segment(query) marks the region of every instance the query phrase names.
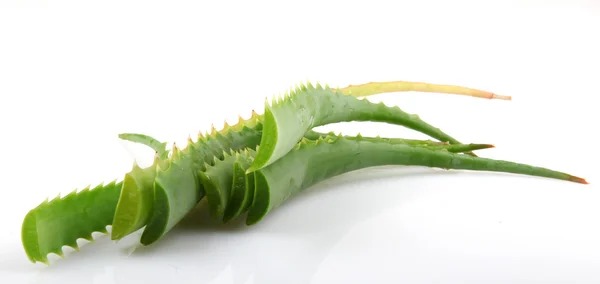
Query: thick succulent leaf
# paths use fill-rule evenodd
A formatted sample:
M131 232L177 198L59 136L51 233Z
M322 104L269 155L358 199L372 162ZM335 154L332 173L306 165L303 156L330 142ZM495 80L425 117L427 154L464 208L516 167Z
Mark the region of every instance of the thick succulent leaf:
M230 199L231 200L227 207L223 217L223 222L228 222L236 218L241 214L246 211L252 202L254 191L254 173L247 174L246 171L250 164L244 164L239 162L235 162L233 168L232 195Z
M245 155L239 155L233 166L233 177L230 201L227 205L223 218L223 222L228 222L234 219L247 210L252 201L254 192L254 174L246 174L246 171L250 166L256 153L251 150L247 150Z
M63 198L58 197L50 201L45 201L27 213L24 219L22 227L22 243L29 259L33 262L39 261L48 264L47 255L51 253L62 255L62 246L68 246L78 250L77 240L81 238L92 241L92 232L107 233L106 227L111 224L121 189L121 183L112 182L105 185L100 185L92 189L87 188L79 192L74 191Z
M447 142L443 142L427 140L396 138L383 138L379 136L374 137L363 136L359 134L356 136L342 136L345 138L351 140L360 140L380 142L385 141L392 144L406 144L416 146L423 146L432 149L446 150L450 152L457 153L471 152L472 151L485 149L495 147L491 144L478 144L474 143L464 144L451 144ZM310 131L303 137L309 140L316 140L326 138L326 136L336 136L334 132L330 132L326 134L318 133L319 132Z
M204 197L204 192L200 186L193 168L190 156L183 156L179 157L176 156L168 162L166 167L159 165L154 184L154 202L151 218L142 235L140 242L144 245L148 245L154 243L162 237L180 221Z
M204 188L206 194L207 200L211 215L216 218L222 218L226 207L227 207L231 193L233 178L233 166L237 159L236 153L225 153L222 160L215 159L215 161L212 166L207 166L206 170L199 172L200 180Z
M153 187L156 174L156 170L157 162L151 166L144 169L140 168L137 164L134 165L132 171L126 174L123 181L122 190L113 219L112 226L111 239L116 240L120 239L140 229L146 225L151 215L153 207Z
M257 223L269 212L299 192L315 184L331 177L363 168L386 165L404 165L434 167L439 168L502 172L544 177L577 182L586 183L583 179L564 173L544 168L507 161L497 160L477 157L402 143L395 144L385 140L346 139L340 136L333 136L314 141L304 140L284 156L271 165L255 172L255 189L254 202L248 212L247 224L251 225Z
M422 120L416 115L409 114L396 107L389 107L382 103L373 103L367 100L363 100L334 91L328 87L314 86L307 84L298 87L278 100L274 100L271 104L266 103L260 148L254 161L248 172L257 170L269 165L286 154L310 130L315 127L339 122L362 121L381 122L399 125L421 132L437 140L450 142L452 144L459 144L459 141L435 127Z
M248 167L254 155L254 151L247 149L237 152L226 153L224 159L215 161L213 165L207 166L206 170L199 172L199 176L205 191L210 211L213 217L227 221L231 219L235 214L239 214L240 208L243 204L247 190L245 187L245 175L240 177L236 176L236 165L239 167Z

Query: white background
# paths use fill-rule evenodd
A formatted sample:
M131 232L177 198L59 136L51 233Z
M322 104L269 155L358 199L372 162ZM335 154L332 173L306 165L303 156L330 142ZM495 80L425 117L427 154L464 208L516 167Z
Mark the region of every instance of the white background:
M597 122L600 70L600 1L358 1L270 1L157 1L0 1L0 143L2 147L0 217L0 283L368 283L600 283L600 192L596 186L598 153ZM294 198L255 226L206 224L207 220L176 229L156 245L131 251L135 235L115 245L104 236L61 259L52 256L52 266L29 263L20 243L20 226L25 213L48 197L119 178L131 168L134 158L147 162L153 153L117 140L120 132L136 132L183 144L189 135L208 130L213 122L219 129L223 121L236 122L238 113L247 118L253 108L262 113L263 100L303 81L320 82L335 86L387 80L411 80L474 87L514 97L510 102L431 93L393 93L370 98L414 113L463 141L494 144L497 148L480 152L481 156L523 162L564 171L587 178L589 185L511 175L390 167L368 169L331 179ZM320 128L355 134L426 138L401 127L370 123L346 123Z

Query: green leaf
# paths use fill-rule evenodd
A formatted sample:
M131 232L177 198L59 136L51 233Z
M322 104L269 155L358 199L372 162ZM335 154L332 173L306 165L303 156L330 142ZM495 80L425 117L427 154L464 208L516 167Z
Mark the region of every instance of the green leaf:
M333 123L359 121L381 122L399 125L421 132L435 139L453 144L461 144L458 140L420 119L417 115L409 114L396 107L389 107L382 103L377 104L372 102L345 95L339 92L335 92L327 87L323 88L319 84L315 87L309 84L300 86L277 101L273 100L272 104L265 103L263 131L259 149L256 157L248 172L254 171L268 166L283 156L294 147L303 136L312 128Z
M120 193L121 183L112 182L105 185L99 185L92 189L86 188L78 192L74 191L61 199L58 197L50 201L45 201L27 213L22 224L22 244L29 259L33 262L37 261L48 264L47 254L53 253L62 256L62 246L68 246L78 250L77 240L81 238L92 241L92 232L107 233L106 226L111 224Z
M392 165L421 166L449 169L462 169L466 170L502 172L550 178L585 183L583 179L564 173L540 167L506 161L475 157L462 154L452 153L444 149L438 149L401 143L392 143L385 139L348 139L341 136L332 136L313 141L305 139L284 156L265 168L255 171L255 189L254 202L248 212L246 223L250 225L258 223L268 212L278 207L291 197L311 186L329 178L356 170L375 166Z
M144 245L148 245L154 243L162 237L180 221L204 196L204 192L200 186L193 168L191 156L182 156L168 161L166 168L161 165L158 169L156 179L154 185L154 202L152 216L142 235L140 242Z

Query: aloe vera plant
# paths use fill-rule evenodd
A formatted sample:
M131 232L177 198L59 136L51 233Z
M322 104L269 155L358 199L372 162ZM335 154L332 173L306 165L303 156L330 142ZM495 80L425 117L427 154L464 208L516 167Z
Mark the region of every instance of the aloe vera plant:
M31 261L48 263L47 255L53 253L61 255L63 245L77 249L76 239L90 239L93 232L107 232L106 226L112 225L111 238L117 240L143 228L140 244L149 245L159 240L185 217L205 197L212 216L226 223L247 213L246 224L252 225L300 191L333 176L363 168L381 165L410 165L482 171L496 171L545 177L585 183L584 179L552 170L504 161L481 158L470 154L474 151L494 147L489 144L465 144L412 114L406 113L397 107L389 107L357 98L386 92L419 91L457 94L492 99L507 99L511 98L479 90L456 86L398 81L369 83L338 89L309 84L298 86L281 99L265 105L265 113L260 115L253 111L249 120L240 119L237 124L201 134L196 141L189 139L186 148L180 149L174 145L169 152L166 144L146 135L130 133L118 135L122 139L146 145L156 152L154 162L150 167L141 168L135 164L119 183L114 182L44 202L27 213L22 225L22 240L25 251ZM423 133L439 141L376 137L346 136L312 131L314 127L345 121L370 121L401 125Z
M254 112L249 120L240 119L237 125L231 126L227 125L220 131L216 131L214 127L195 142L190 139L187 147L180 152L188 162L181 165L180 175L185 175L185 179L192 179L198 172L202 172L209 166L225 158L227 152L260 146L257 156L252 158L253 162L246 171L252 171L256 165L256 160L266 156L259 156L274 143L281 140L291 145L291 141L297 141L316 126L345 121L375 121L401 125L429 135L439 140L459 144L457 140L435 127L423 121L417 116L408 114L397 107L388 107L382 103L378 104L334 91L330 88L306 84L285 95L289 100L279 104L279 114L290 119L279 124L275 133L269 132L265 127L272 121L269 110L265 110L265 115L259 115ZM156 194L169 194L173 196L169 200L179 204L177 212L167 212L173 223L177 223L187 214L204 195L202 183L199 190L194 183L190 182L185 186L180 183L171 182L167 185L162 184L162 179L173 180L166 177L169 172L160 172L161 178L154 172L161 162L160 156L151 167L136 175L129 173L125 177L139 178L137 182L124 183L122 197L118 203L112 227L111 239L119 239L145 226L141 243L147 245L156 241L172 227L165 224L157 225L161 222L166 222L162 214L153 214L153 211L164 210L165 206L155 203L160 200ZM145 144L162 153L163 144L147 136L131 134L131 139ZM299 119L311 119L314 112L319 114L318 121L301 127ZM365 96L377 93L377 91L368 92L362 85L360 95ZM216 208L215 214L221 216L224 212L224 205ZM212 195L209 200L220 197L226 203L227 196ZM168 228L159 232L153 231L156 226ZM190 194L197 197L186 204ZM271 161L282 155L280 148L278 156L269 157ZM154 180L154 185L144 182ZM344 108L352 111L344 112ZM211 205L216 204L209 201ZM346 91L350 93L352 89Z

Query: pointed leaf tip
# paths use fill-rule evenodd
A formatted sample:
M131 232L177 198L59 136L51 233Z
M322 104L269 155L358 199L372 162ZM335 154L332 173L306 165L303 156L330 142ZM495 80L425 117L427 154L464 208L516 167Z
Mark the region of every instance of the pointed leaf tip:
M508 100L512 100L512 97L510 96L500 95L496 94L492 94L491 100L492 99Z
M583 184L590 184L583 178L582 178L574 176L569 176L569 181L570 181Z

